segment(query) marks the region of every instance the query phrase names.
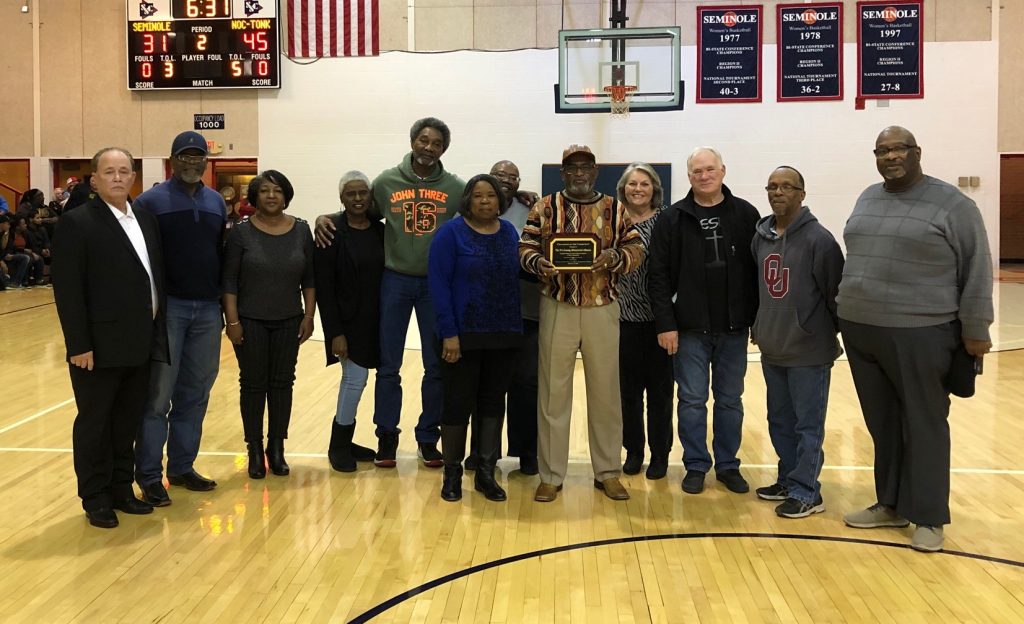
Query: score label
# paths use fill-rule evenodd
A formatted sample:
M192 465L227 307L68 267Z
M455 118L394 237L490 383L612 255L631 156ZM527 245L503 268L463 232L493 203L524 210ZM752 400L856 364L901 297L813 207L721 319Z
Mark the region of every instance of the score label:
M225 129L225 114L194 114L194 130L200 131L205 130L221 130Z
M132 90L219 88L280 88L279 48L276 0L127 0L127 87ZM217 129L209 125L198 129Z

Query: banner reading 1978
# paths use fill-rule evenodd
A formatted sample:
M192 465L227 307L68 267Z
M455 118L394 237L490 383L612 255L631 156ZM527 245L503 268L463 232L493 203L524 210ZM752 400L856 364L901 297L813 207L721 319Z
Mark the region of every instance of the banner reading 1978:
M858 96L862 98L884 99L895 98L922 98L923 94L922 0L913 0L902 2L858 2Z
M842 71L843 46L842 37L842 2L777 5L778 101L831 100L843 100Z
M761 83L762 8L759 4L758 5L697 7L697 72L698 82L697 103L730 102L761 102Z

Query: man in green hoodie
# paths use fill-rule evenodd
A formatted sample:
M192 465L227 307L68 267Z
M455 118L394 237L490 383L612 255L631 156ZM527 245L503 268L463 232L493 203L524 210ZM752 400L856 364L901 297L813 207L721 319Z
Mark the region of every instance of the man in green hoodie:
M421 353L424 373L421 384L422 409L415 431L419 456L427 467L440 467L444 463L436 445L439 439L443 396L439 358L433 346L436 340L434 308L427 287L427 255L433 236L441 225L457 214L459 200L465 185L461 179L445 170L439 159L450 146L450 130L444 122L431 116L415 121L410 130L411 150L396 167L384 171L372 182L373 202L385 219L385 269L381 284L380 363L376 375L374 420L379 441L375 464L380 467L394 467L400 432L399 425L402 404L401 369L411 312L415 310L422 348ZM321 223L323 216L317 219L317 233L320 240L332 238Z

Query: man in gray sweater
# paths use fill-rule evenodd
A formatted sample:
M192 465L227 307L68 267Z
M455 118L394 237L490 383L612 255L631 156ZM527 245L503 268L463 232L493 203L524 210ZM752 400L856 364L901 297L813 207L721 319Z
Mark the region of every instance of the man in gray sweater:
M991 257L984 223L976 204L951 185L923 174L920 163L921 151L911 131L895 126L884 129L875 142L876 165L885 182L868 187L860 196L843 232L848 256L837 298L840 326L865 421L874 442L876 504L843 517L847 525L858 528L901 527L916 523L911 547L928 552L942 550L944 525L950 523L949 500L950 440L948 418L950 402L946 380L954 354L961 346L979 361L991 348L989 328L993 320Z
M758 267L759 306L752 332L752 342L759 345L767 395L767 411L769 434L779 459L776 483L756 489L757 496L763 500L782 501L776 508L777 516L789 518L800 518L825 511L818 480L824 460L822 448L832 366L840 352L835 299L843 269L843 255L832 234L822 226L803 203L806 194L803 175L793 167L783 166L773 170L766 187L772 214L760 220L752 244L752 252Z

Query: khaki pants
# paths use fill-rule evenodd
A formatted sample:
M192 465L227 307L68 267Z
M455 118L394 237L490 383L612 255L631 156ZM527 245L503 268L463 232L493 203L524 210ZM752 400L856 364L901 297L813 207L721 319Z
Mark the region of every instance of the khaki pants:
M562 483L567 472L574 371L577 350L582 352L586 387L589 448L594 473L598 481L620 476L622 429L618 354L619 344L619 303L590 307L578 307L543 296L540 303L538 378L538 449L539 471L542 482L557 485Z

